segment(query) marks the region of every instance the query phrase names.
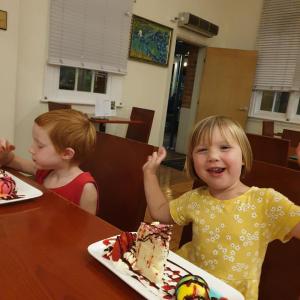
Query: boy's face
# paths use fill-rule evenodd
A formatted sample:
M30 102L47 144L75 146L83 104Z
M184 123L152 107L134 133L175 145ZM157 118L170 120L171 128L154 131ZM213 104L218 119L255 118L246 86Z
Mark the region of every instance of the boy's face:
M52 142L51 141L47 131L43 128L34 123L32 130L32 135L33 141L29 151L31 153L33 162L35 163L37 169L42 169L46 170L55 169L59 168L63 162L62 155L57 152Z

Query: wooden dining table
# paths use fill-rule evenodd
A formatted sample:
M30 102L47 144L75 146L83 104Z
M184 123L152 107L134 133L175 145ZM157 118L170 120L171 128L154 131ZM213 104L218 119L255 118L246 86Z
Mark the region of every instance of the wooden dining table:
M0 299L26 300L43 299L67 299L71 300L88 299L141 299L142 297L114 274L101 264L88 253L87 248L90 244L108 237L118 234L120 230L101 219L86 212L54 193L37 184L33 180L13 171L8 170L22 180L39 189L43 192L42 196L24 201L0 205L0 278L1 294Z

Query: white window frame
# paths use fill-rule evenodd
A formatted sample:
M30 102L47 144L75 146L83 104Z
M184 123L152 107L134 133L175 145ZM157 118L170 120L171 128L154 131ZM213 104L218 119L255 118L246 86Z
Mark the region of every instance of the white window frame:
M260 110L263 92L264 91L258 90L254 90L252 94L251 103L250 101L249 117L253 117L265 119L271 119L277 121L289 122L300 123L300 115L296 114L300 97L300 92L296 91L291 91L289 92L290 94L287 107L286 113L282 113L267 111ZM277 91L280 92L288 92L286 91Z
M47 64L46 66L44 86L44 96L42 100L43 102L52 101L61 103L65 103L85 105L96 105L97 100L104 101L115 101L117 107L122 106L122 100L121 100L123 80L123 76L115 74L108 73L107 80L106 93L104 94L91 92L87 92L74 90L69 90L59 89L60 67L59 65L53 65Z

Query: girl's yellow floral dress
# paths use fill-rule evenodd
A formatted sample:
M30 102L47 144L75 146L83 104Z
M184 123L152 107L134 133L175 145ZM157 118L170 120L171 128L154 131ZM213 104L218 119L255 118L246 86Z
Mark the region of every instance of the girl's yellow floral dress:
M286 197L272 189L252 187L244 194L233 199L225 200L219 200L211 196L206 186L186 193L180 197L170 202L170 210L172 217L177 224L186 226L189 222L193 222L193 240L179 249L178 254L226 282L238 290L244 295L246 300L258 300L258 288L261 269L268 243L279 238L283 243L288 241L287 235L300 220L300 207L289 201Z

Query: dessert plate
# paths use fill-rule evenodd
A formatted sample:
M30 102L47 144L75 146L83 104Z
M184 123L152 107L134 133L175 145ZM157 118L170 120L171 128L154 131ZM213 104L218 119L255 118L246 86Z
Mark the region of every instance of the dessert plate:
M223 297L229 300L245 300L241 293L217 278L186 260L171 251L169 253L168 260L167 262L162 284L157 286L150 282L141 275L130 270L121 262L115 262L111 260L108 255L108 248L113 245L116 237L112 237L94 243L88 246L88 252L96 259L114 273L122 280L144 297L151 300L164 299L175 299L174 295L177 282L183 276L187 274L199 275L204 278L210 288L210 296L219 299Z
M14 180L16 184L17 194L18 197L16 198L11 199L7 200L0 199L0 205L13 203L16 202L27 200L37 197L41 196L44 193L38 189L30 185L18 178L12 174L6 171L5 171L7 175L11 176Z

